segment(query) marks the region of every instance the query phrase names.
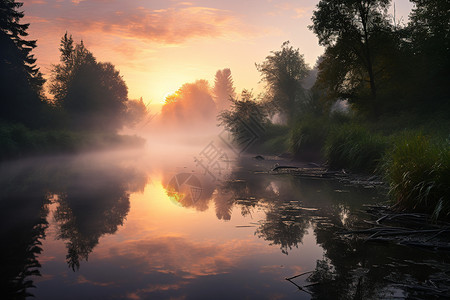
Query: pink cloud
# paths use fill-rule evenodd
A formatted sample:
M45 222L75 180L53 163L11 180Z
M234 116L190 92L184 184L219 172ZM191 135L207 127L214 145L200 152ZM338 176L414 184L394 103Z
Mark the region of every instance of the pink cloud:
M106 34L128 39L136 39L149 42L154 42L166 44L181 44L194 38L230 36L230 33L237 35L244 35L247 27L231 11L209 7L195 6L188 2L182 2L170 7L151 9L139 6L126 5L100 4L113 0L97 0L93 1L77 0L72 0L70 4L60 5L54 2L45 6L54 8L50 13L42 8L33 10L31 15L27 14L28 18L39 17L52 21L51 27L59 28L62 35L66 30L73 33L96 34ZM43 0L32 0L32 5ZM69 8L71 4L73 8Z
M248 253L258 253L262 252L259 245L251 241L230 241L219 245L211 242L195 242L183 237L177 236L162 236L136 241L129 241L115 247L110 248L109 252L103 252L100 256L106 258L110 256L117 257L121 257L126 263L127 267L135 265L143 269L143 273L150 273L154 272L175 274L187 280L201 276L227 273L231 268L236 266L243 257Z
M276 10L269 13L269 14L273 16L280 15L285 12L289 11L294 13L292 17L298 19L302 18L308 14L306 13L314 7L299 7L298 4L295 4L291 2L281 2L283 3L278 3L274 5Z

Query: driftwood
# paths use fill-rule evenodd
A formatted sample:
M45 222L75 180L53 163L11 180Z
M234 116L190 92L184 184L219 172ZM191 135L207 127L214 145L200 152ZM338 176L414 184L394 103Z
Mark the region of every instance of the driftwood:
M304 275L313 273L315 271L308 271L310 272L305 272L298 275L293 276L285 279L297 287L299 290L309 294L312 295L312 294L307 288L315 285L319 283L314 283L302 286L299 285L292 280L293 279L300 277Z
M330 170L326 168L314 165L314 167L299 167L283 165L277 165L270 170L268 174L278 175L287 174L299 177L308 178L336 179L342 182L349 183L353 185L362 185L366 187L373 187L385 184L376 176L372 176L358 175L349 173L344 170Z
M376 220L366 220L364 223L373 227L343 231L338 234L343 235L350 235L359 238L363 238L365 242L388 242L406 246L411 246L424 248L436 251L450 251L450 223L443 221L433 222L430 215L418 213L408 213L396 212L384 206L368 206L367 212Z

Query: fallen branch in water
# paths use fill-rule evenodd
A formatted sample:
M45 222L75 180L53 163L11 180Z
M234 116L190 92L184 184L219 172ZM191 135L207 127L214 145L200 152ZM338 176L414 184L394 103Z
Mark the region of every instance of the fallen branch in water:
M442 221L432 223L430 215L418 213L410 213L396 212L384 206L368 206L367 213L375 219L363 221L373 227L345 231L338 233L341 235L351 235L358 238L362 236L365 242L388 242L406 246L411 246L424 248L436 251L450 251L450 223Z
M314 283L303 286L303 287L299 285L293 281L291 280L300 277L307 274L313 273L315 271L308 271L310 272L305 272L298 275L293 276L285 279L294 285L301 291L305 292L311 295L313 294L305 288L312 286L317 284L319 283Z

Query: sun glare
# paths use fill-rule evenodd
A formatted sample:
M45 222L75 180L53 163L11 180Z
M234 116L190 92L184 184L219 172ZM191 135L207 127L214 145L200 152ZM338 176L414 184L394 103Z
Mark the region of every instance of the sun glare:
M171 97L170 96L174 95L176 91L169 91L170 92L166 92L164 95L164 97L160 102L161 104L165 104L167 100L167 98Z

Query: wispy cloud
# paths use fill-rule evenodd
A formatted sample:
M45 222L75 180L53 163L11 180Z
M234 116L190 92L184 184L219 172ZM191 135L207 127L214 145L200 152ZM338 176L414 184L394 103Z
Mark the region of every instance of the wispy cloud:
M48 8L52 7L53 11L34 16L44 17L63 32L67 30L87 34L106 34L128 39L135 39L165 44L181 44L189 40L197 38L210 38L238 36L248 33L247 26L230 11L222 9L200 6L195 6L189 2L177 2L168 7L153 9L140 6L142 2L132 2L128 5L105 5L105 2L110 2L115 0L96 0L92 1L78 0L71 0L71 2L62 4L54 1L47 3ZM41 3L46 4L41 0L30 0L32 4Z
M275 10L270 12L270 15L276 16L277 15L285 14L287 12L291 12L291 18L299 19L304 17L307 15L308 11L312 10L313 7L309 6L305 7L306 6L300 6L296 3L290 2L280 2L282 3L278 3L274 4Z

